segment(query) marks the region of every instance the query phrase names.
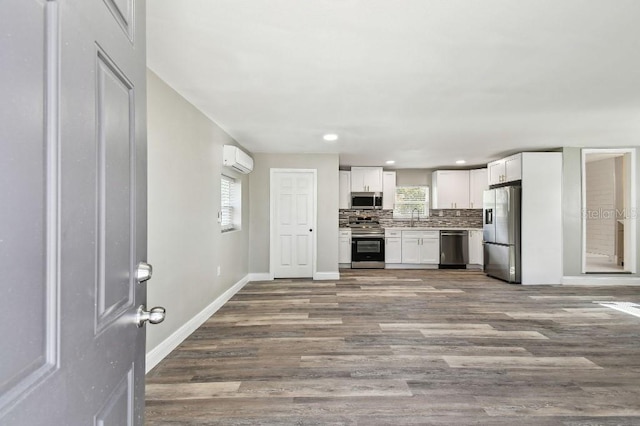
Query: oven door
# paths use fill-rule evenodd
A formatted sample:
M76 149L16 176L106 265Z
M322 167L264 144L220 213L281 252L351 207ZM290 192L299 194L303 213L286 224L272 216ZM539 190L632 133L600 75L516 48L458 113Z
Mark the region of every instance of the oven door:
M383 236L352 236L352 268L384 268L385 252L385 241Z

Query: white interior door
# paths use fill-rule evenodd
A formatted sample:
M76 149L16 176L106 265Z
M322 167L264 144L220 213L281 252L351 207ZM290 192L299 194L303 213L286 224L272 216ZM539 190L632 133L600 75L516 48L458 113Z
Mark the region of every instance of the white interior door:
M316 182L316 170L280 169L271 169L271 176L271 270L271 274L276 278L292 278L313 277L315 260Z
M0 282L3 290L0 299L0 424L7 426L68 425L143 425L145 332L135 324L137 307L145 303L146 287L136 280L136 265L146 259L146 177L145 0L3 0L0 13L2 65L0 69L0 141Z

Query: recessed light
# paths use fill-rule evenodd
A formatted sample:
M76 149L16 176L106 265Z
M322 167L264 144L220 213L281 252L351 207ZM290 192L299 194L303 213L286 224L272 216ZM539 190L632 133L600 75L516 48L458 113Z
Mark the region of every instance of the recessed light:
M336 134L330 133L332 134L327 134L323 135L323 139L328 142L338 141L338 135Z
M458 160L457 159L456 164L464 164L467 162L464 160Z
M395 161L393 160L390 160L386 161L386 164L391 165L391 164L395 164Z

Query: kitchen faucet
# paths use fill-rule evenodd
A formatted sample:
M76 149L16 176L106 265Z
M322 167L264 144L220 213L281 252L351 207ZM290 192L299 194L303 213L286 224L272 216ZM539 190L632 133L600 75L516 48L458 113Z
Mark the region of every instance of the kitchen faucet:
M417 221L421 220L420 219L419 214L419 209L415 208L413 208L413 210L411 212L410 227L414 227L414 219L413 215L414 211L417 212Z

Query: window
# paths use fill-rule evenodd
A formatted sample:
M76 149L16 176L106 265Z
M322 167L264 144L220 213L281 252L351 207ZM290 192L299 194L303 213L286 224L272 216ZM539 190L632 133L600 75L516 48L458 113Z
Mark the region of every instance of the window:
M426 186L401 186L396 187L394 208L393 213L393 218L410 218L413 210L415 216L425 217L429 216L429 188Z
M222 174L221 179L221 209L219 219L221 226L221 231L224 232L240 229L241 223L241 186L238 180Z

